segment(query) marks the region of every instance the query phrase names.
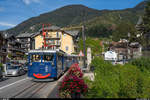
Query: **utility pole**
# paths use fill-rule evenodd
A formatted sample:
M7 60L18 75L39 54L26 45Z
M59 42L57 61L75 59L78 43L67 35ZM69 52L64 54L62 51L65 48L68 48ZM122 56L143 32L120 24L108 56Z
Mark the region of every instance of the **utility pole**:
M87 68L86 63L86 54L85 41L85 12L83 12L83 19L82 32L83 44L83 48L84 56L83 61L84 59L84 68Z

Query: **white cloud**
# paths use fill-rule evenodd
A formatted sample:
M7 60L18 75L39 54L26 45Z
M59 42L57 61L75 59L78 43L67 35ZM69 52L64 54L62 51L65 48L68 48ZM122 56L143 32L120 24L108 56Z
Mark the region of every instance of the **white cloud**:
M15 24L11 24L6 22L0 22L0 26L4 26L11 27L17 26Z
M27 5L31 4L32 3L40 3L40 0L23 0L23 2Z

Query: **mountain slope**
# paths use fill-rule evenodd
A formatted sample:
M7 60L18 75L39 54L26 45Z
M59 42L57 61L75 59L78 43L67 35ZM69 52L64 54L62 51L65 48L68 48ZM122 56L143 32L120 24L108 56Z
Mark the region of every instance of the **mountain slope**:
M68 26L66 25L79 24L81 22L83 14L83 11L86 15L87 13L87 20L93 18L97 16L99 16L102 14L99 11L99 10L92 9L84 6L82 5L70 5L68 6L67 6L60 8L48 13L43 14L39 15L41 16L33 17L25 21L13 28L8 30L8 32L15 33L13 32L17 33L16 32L18 33L23 32L29 29L31 26L36 25L36 27L40 27L43 25L39 23L49 23L55 25L57 25L61 27Z
M144 7L145 3L143 2L136 6L136 7L123 10L98 10L86 7L87 6L79 5L73 5L65 6L61 8L55 10L51 12L46 13L36 17L33 17L19 24L15 27L8 30L6 31L9 33L15 34L19 34L23 32L33 32L38 31L38 29L42 27L42 23L48 23L62 27L64 27L81 24L81 23L83 19L83 15L85 15L88 22L87 24L90 25L96 23L94 22L102 24L108 23L111 24L116 24L121 21L122 20L126 21L126 20L130 21L135 24L139 16L143 14L144 10ZM122 19L119 22L118 20L118 19Z

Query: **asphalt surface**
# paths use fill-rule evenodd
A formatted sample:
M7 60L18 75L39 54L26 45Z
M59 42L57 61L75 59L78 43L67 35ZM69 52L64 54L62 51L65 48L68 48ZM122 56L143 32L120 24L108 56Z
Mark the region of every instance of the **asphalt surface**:
M51 92L56 86L57 85L57 81L43 82L36 82L32 81L32 79L27 77L27 75L22 75L24 76L14 77L7 77L3 79L5 80L0 81L0 98L47 98Z

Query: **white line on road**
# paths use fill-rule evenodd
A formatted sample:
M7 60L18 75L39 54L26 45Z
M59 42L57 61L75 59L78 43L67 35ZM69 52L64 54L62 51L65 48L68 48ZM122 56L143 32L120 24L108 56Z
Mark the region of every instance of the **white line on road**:
M1 90L7 87L11 86L15 84L23 81L26 80L31 79L27 77L27 78L20 80L10 84L6 85L2 87L0 87L0 91Z

